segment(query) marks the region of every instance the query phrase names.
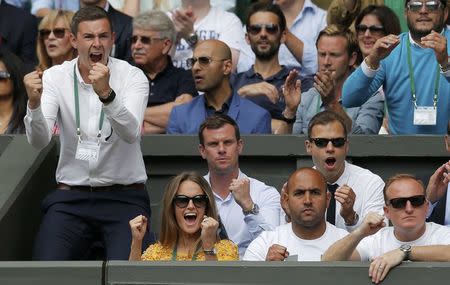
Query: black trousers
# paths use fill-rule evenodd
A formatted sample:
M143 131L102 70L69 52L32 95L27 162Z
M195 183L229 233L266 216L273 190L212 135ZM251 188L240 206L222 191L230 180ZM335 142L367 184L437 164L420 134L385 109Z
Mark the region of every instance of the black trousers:
M87 255L93 244L100 242L104 246L106 260L128 260L131 242L131 233L128 221L140 214L145 215L150 222L151 213L149 197L146 189L127 189L94 192L73 190L56 190L48 195L44 200L42 206L44 214L40 228L36 238L33 253L33 260L80 260L87 259ZM149 232L144 236L143 248L154 242L154 235ZM150 229L150 223L147 228Z

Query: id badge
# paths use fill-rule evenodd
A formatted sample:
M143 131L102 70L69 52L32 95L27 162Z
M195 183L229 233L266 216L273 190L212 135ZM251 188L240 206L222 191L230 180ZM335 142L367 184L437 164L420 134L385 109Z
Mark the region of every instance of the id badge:
M414 125L436 125L437 114L437 110L435 107L423 106L418 106L418 107L414 109Z
M92 162L97 162L98 160L100 148L100 144L97 142L79 140L78 143L75 158L79 160L87 161Z

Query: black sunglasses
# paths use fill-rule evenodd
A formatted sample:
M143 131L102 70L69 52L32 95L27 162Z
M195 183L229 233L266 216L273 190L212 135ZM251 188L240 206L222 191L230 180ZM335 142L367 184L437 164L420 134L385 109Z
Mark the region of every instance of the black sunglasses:
M388 205L392 205L392 207L397 209L401 209L406 207L407 201L411 201L410 202L413 207L417 207L422 206L425 202L426 200L425 195L417 195L415 196L408 197L396 198L390 199Z
M204 67L209 65L213 61L224 61L228 59L214 59L210 57L202 56L201 57L197 57L199 58L194 57L186 59L186 63L188 68L192 68L195 64L197 62L198 62L200 66Z
M330 141L334 147L340 147L344 146L346 142L346 138L340 137L342 138L334 138L330 139L324 138L310 138L309 140L314 143L317 147L322 148L326 147Z
M247 26L247 32L252 35L256 35L260 33L262 30L264 28L268 34L276 34L279 30L279 26L276 24L253 24L255 25L251 25Z
M152 37L144 36L138 36L136 35L131 37L131 41L134 45L138 40L139 39L142 44L144 44L148 45L154 43L156 41L162 40L163 38Z
M424 2L418 1L411 1L407 4L407 8L412 12L419 12L422 8L424 5L426 11L431 12L437 11L441 6L441 2L439 1L428 1Z
M383 26L379 25L373 25L369 26L361 24L356 26L356 31L359 33L364 33L368 30L372 33L376 33L380 34L381 33L385 33L385 30Z
M48 29L43 29L39 30L39 35L42 39L46 40L53 31L55 37L60 39L64 37L67 29L63 28L56 28L52 30Z
M9 72L5 71L0 71L0 80L5 80L10 78L11 76Z
M206 208L207 203L208 199L207 195L197 195L193 197L189 197L185 195L176 195L173 200L173 202L177 207L182 208L186 208L191 200L192 200L195 207L200 208Z

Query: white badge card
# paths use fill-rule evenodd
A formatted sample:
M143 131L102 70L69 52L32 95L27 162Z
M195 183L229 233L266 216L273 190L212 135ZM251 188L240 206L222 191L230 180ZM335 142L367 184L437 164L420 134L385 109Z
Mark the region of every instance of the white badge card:
M79 140L78 143L75 158L79 160L94 162L97 162L98 160L100 148L100 144L98 142L94 142Z
M414 125L436 125L437 111L438 110L434 107L422 106L418 106L418 107L414 109Z

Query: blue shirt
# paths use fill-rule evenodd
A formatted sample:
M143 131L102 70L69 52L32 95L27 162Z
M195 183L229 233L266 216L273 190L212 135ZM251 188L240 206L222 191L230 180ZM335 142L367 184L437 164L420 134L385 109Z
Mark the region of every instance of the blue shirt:
M360 107L348 108L344 110L352 120L352 134L377 134L381 126L384 112L384 100L380 92L376 92L371 98ZM308 127L309 123L313 116L319 112L324 111L325 107L322 102L320 94L314 87L301 94L301 102L297 110L296 120L293 126L293 134L307 134Z
M450 116L450 72L440 75L437 106L437 120L436 125L413 125L414 106L411 93L407 55L407 43L410 39L408 33L401 33L400 38L400 43L391 53L388 57L381 61L379 69L375 72L368 72L365 62L344 82L342 102L344 106L349 107L361 106L379 87L383 86L389 117L389 129L391 134L445 134ZM423 48L415 44L411 44L411 54L417 101L417 106L433 106L434 88L437 63L434 50L427 48ZM450 32L446 29L444 35L449 42ZM450 54L450 45L447 45L448 50Z
M79 1L73 0L31 0L32 4L31 11L32 14L36 14L36 12L40 9L44 8L55 9L67 10L75 12L79 9Z

